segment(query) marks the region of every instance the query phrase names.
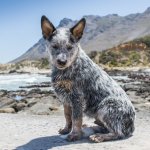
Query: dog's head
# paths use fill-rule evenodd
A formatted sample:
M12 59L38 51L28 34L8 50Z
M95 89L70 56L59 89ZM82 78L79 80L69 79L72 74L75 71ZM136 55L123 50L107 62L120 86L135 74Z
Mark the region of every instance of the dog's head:
M64 69L70 66L76 59L79 49L78 45L78 41L81 39L85 25L86 22L84 18L79 21L76 25L69 29L67 28L58 28L56 29L52 23L44 16L42 16L41 20L41 24L42 32L43 36L46 41L48 49L48 51L51 56L52 61L53 65L57 67L59 69Z

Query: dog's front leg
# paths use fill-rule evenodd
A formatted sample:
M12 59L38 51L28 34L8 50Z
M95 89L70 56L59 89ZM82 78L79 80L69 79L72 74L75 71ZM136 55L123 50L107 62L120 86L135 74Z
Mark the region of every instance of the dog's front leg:
M62 106L64 106L64 113L66 121L66 124L64 128L59 130L59 133L63 135L66 134L70 133L72 126L72 117L71 119L72 115L72 111L71 106L67 103L66 103Z
M69 141L75 141L80 139L82 135L82 128L81 130L82 124L82 104L78 101L73 101L72 104L72 129L70 133L68 134L67 139Z

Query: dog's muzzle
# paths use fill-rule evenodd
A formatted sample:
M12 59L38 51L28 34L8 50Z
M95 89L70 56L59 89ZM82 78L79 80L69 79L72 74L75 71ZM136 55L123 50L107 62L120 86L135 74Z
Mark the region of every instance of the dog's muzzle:
M57 57L56 61L58 68L64 68L66 66L67 62L67 58L65 54L59 54Z
M67 61L68 60L65 60L57 59L57 64L63 67L64 66L66 65Z

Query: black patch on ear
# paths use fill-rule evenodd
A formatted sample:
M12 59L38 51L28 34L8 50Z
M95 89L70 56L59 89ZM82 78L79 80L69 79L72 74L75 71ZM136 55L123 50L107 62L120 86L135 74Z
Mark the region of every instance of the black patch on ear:
M74 36L71 34L70 37L70 42L73 43L77 42Z
M82 37L85 26L86 22L85 18L82 18L77 24L70 29L70 31L74 37L75 37L76 41L80 40L81 36Z
M53 33L56 29L52 23L51 23L47 17L43 15L41 18L41 27L44 40L45 39L50 39L48 38L52 37Z
M48 41L51 41L53 36L56 35L57 31L58 30L54 30L54 32L49 36Z

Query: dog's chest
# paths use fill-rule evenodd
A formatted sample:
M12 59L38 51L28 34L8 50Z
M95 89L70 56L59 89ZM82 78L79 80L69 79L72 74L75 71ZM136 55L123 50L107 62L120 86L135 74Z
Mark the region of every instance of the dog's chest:
M56 93L59 93L57 94L65 92L68 93L71 91L72 87L72 81L67 79L65 80L58 80L54 82L52 82L53 88L55 89Z
M67 79L68 78L63 78L63 76L59 75L54 75L56 76L52 76L52 85L56 94L61 102L69 101L68 98L69 100L69 96L71 92L73 87L73 83L69 78Z

